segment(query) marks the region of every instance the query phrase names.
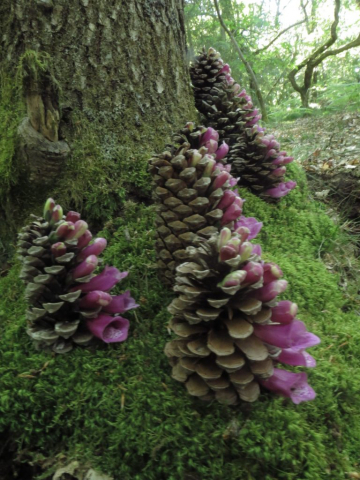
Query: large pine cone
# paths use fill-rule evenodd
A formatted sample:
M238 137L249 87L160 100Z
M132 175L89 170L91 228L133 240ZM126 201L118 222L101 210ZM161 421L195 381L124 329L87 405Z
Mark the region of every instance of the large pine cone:
M170 305L168 309L173 316L169 325L178 337L166 344L165 353L171 361L173 378L184 383L189 393L204 400L215 399L224 404L235 405L241 400L251 402L259 398L260 384L283 395L290 396L295 403L314 398L315 392L306 384L306 374L295 374L274 368L274 361L280 361L293 365L315 366L315 361L303 350L319 342L318 338L307 331L303 323L294 319L297 309L296 305L288 301L278 302L276 297L285 290L288 282L279 279L282 273L278 266L262 262L260 258L261 249L247 241L249 230L243 226L232 232L226 228L206 241L199 241L199 246L186 249L191 260L177 267L175 290L179 295ZM289 374L291 379L286 378L279 383L279 377Z
M240 85L234 82L229 65L225 64L220 57L220 53L211 48L207 51L203 50L201 54L197 56L190 69L191 76L194 89L196 108L205 116L205 124L214 128L218 131L221 140L226 142L231 147L226 161L232 165L232 175L240 176L239 185L249 188L252 192L269 202L275 202L288 193L296 186L296 182L285 182L284 177L286 170L285 165L293 160L284 151L280 151L280 145L272 135L265 135L265 129L257 125L261 117L258 110L254 108L250 97L245 90L240 91Z
M150 171L157 186L155 192L158 201L157 232L156 248L160 275L165 283L173 284L176 266L185 261L188 257L185 247L193 245L197 238L209 238L219 230L219 225L229 225L241 215L242 209L242 201L236 192L229 192L228 187L236 185L236 180L229 173L230 168L226 168L220 162L228 150L225 144L219 147L217 142L218 134L212 129L207 129L203 127L196 128L193 123L189 123L180 133L174 136L175 145L169 145L168 150L150 160ZM224 198L224 190L228 190Z
M18 253L23 266L19 277L26 283L25 297L29 307L26 313L28 324L28 333L38 348L46 349L50 348L57 353L65 353L71 350L74 345L88 345L95 336L107 343L124 341L127 337L129 321L117 315L137 306L128 292L117 296L112 296L107 292L123 278L127 276L127 272L120 272L114 267L107 267L98 276L93 273L99 262L97 256L106 248L106 239L99 238L89 245L92 236L85 223L77 212L70 212L63 218L61 206L55 206L54 200L50 199L45 203L44 218L34 216L31 224L24 227L18 237Z

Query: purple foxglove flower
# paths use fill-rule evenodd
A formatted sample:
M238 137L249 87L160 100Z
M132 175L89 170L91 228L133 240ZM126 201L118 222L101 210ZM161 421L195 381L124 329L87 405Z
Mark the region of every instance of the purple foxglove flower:
M263 265L264 271L264 284L267 284L273 281L277 280L283 276L283 273L279 266L273 263L266 263Z
M88 230L86 230L84 234L78 238L77 248L81 249L87 246L91 240L92 239L92 235L90 231Z
M228 181L231 176L227 171L221 171L214 180L212 185L212 189L215 190L218 188L220 188Z
M276 359L278 361L282 363L294 366L316 367L316 361L310 354L303 350L291 349L283 349L280 354Z
M228 74L232 73L231 72L231 70L229 64L224 64L222 68L221 69L217 74L218 75L223 73Z
M265 193L271 197L274 198L280 198L288 194L290 190L287 188L286 187L285 183L280 183L277 187L270 189L266 190Z
M98 264L98 259L95 255L91 255L88 257L75 268L72 273L72 277L75 279L83 277L89 275L94 271Z
M280 395L291 398L293 403L298 404L304 401L313 400L316 396L316 392L307 384L307 375L304 373L295 373L280 369L275 368L274 373L269 379L258 379L259 382L263 387Z
M55 206L55 202L52 198L48 198L44 206L43 216L44 216L45 221L50 221L51 219L52 213Z
M247 273L243 270L237 270L225 276L225 278L216 286L223 287L228 287L239 286L243 281L246 277Z
M234 246L230 245L226 245L222 247L221 247L220 251L219 256L220 261L225 262L223 261L229 260L236 257L238 255L238 251Z
M253 252L253 248L254 246L249 242L243 242L239 249L239 253L242 261L244 262L249 259L251 255Z
M113 296L111 303L103 307L102 311L107 313L118 314L124 313L126 311L139 307L139 305L135 303L135 300L130 296L131 294L129 290L118 296Z
M244 242L251 239L249 237L250 235L250 229L244 226L237 226L234 230L235 233L240 236L241 242ZM238 223L237 221L236 223Z
M234 220L237 220L239 216L240 216L242 212L242 208L237 205L234 201L226 210L221 220L221 225L225 225Z
M66 221L67 222L63 222L57 229L55 233L57 238L65 238L75 230L75 226L72 222Z
M74 231L68 234L67 234L66 238L67 240L74 239L79 239L85 232L88 228L88 224L85 221L81 220L77 220L75 224Z
M260 245L258 244L254 244L252 247L252 254L254 255L258 255L260 258L262 254L262 249Z
M233 85L235 82L235 81L231 75L230 74L226 74L225 76L227 84L229 85Z
M320 343L319 337L307 331L304 323L298 320L293 320L290 324L282 325L260 325L258 324L254 325L254 334L263 341L269 344L282 348L293 348L299 350L309 348Z
M285 157L281 155L277 155L279 156L273 160L272 163L274 165L283 165L284 163L283 164Z
M218 242L218 249L219 249L225 245L226 245L229 240L231 239L232 235L231 231L230 229L225 227L221 229Z
M55 242L51 247L51 252L54 256L56 258L65 254L67 250L65 244L62 242Z
M285 183L286 187L288 190L289 191L290 191L296 187L297 183L294 181L289 181Z
M229 182L229 186L232 187L236 186L238 182L239 178L231 177L230 176Z
M245 227L249 229L250 233L248 239L248 240L252 240L253 239L257 236L261 229L264 223L257 221L257 219L253 217L249 217L241 216L235 224L234 227L235 230L240 227Z
M244 97L248 94L246 94L246 90L244 88L238 95L238 97Z
M265 285L261 288L254 292L254 297L263 302L269 302L285 291L287 287L288 283L286 280L277 280L269 283Z
M73 211L69 211L66 216L66 221L69 221L74 223L79 220L81 219L80 213Z
M229 147L224 141L221 146L220 146L216 152L216 160L221 160L227 155L229 150Z
M95 309L99 307L105 307L109 305L112 301L113 297L109 294L105 292L101 291L93 291L82 297L79 303L79 307L82 309ZM121 313L120 311L116 313Z
M218 148L218 142L212 139L211 139L203 145L207 148L208 152L206 153L211 154L212 154L216 152Z
M257 262L249 261L243 268L243 270L247 272L247 275L243 283L246 284L251 285L258 282L261 278L263 274L263 268L261 264Z
M61 206L60 205L56 205L53 209L51 214L51 218L50 222L52 223L56 223L62 219L63 215L63 210Z
M276 156L277 154L276 150L272 149L269 149L266 154L265 157L265 159L267 159L273 156Z
M280 144L273 138L270 143L269 146L271 148L277 150L280 148Z
M282 166L272 171L271 174L272 176L279 177L284 175L286 171L286 167L284 166Z
M93 319L87 321L87 327L92 334L106 343L111 343L122 342L126 340L128 335L129 325L129 321L126 319L119 316L114 317L104 314L100 314L97 318Z
M271 321L275 323L287 324L291 322L295 317L298 311L298 305L288 300L283 300L285 301L281 301L274 307L272 309Z
M224 210L228 208L234 201L237 196L235 192L230 190L225 190L225 191L217 207L218 208Z
M294 159L294 157L288 156L287 155L284 159L283 164L285 165L291 163Z
M91 255L95 255L97 256L101 254L106 247L107 246L107 242L105 238L103 238L99 237L94 240L93 244L88 246L81 251L77 257L77 261L81 261L85 259L89 256Z
M218 141L219 139L219 135L217 131L211 127L208 127L204 133L202 134L200 144L202 146L206 144L209 140L213 140Z
M106 266L104 270L100 274L95 276L88 282L72 288L71 291L76 291L80 290L85 293L95 290L110 291L113 287L115 285L128 275L128 272L120 272L117 268L113 267Z

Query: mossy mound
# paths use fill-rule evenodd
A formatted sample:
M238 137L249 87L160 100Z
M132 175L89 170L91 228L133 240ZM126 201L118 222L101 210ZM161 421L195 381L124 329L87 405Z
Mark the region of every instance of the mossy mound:
M46 467L42 478L48 478L58 461L75 459L90 464L118 480L217 480L222 479L267 480L344 479L346 472L356 471L360 446L360 357L359 308L355 298L344 294L338 287L339 276L328 271L320 258L340 239L338 230L320 206L309 199L303 175L295 164L290 172L300 186L277 206L269 205L246 192L245 215L253 215L265 223L259 238L267 259L280 265L289 284L285 297L299 304L299 317L323 342L310 351L319 365L309 372L309 382L317 392L317 398L312 402L294 405L288 400L264 393L256 403L232 408L213 403L205 404L189 396L183 386L171 379L169 366L162 349L169 336L166 326L169 316L166 307L172 296L159 282L156 275L153 245L153 207L127 202L123 216L108 223L102 233L110 241L105 253L105 261L131 273L120 289L130 288L141 307L128 317L131 321L131 334L125 343L92 350L78 348L69 354L55 357L35 350L26 334L21 284L16 266L0 283L0 432L8 432L20 451L40 465L49 458L54 460L54 467Z

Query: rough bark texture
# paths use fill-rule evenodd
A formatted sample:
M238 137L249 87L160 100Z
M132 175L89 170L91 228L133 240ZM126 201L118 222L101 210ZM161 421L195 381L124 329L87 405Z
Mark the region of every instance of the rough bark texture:
M79 116L94 125L101 125L102 148L106 149L108 144L126 145L125 152L130 152L133 158L143 158L145 147L151 152L166 142L166 137L195 115L185 54L185 36L183 10L183 0L58 0L2 0L0 7L0 70L15 78L19 63L28 51L48 55L52 77L36 83L32 78L25 78L23 85L28 114L34 132L30 133L32 140L36 137L41 158L37 157L34 141L28 148L29 133L32 128L27 124L25 137L21 136L19 158L25 160L24 165L29 171L30 181L34 181L38 171L38 182L42 182L46 170L56 183L60 169L65 168L64 141L71 147L76 134L76 120ZM9 200L4 199L0 204L0 222L14 216L9 214ZM55 168L54 149L63 152ZM53 79L59 87L59 93L52 88ZM16 197L17 208L21 211L21 201ZM58 106L60 115L58 128L56 115ZM45 165L47 148L49 165ZM19 133L25 132L23 123ZM47 176L47 184L52 182ZM32 153L29 158L29 147Z

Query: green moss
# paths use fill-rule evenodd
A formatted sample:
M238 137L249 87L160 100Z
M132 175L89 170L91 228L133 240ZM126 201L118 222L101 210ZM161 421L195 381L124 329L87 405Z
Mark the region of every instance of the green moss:
M246 192L245 215L255 215L265 223L259 238L267 259L278 262L290 286L284 297L299 303L299 316L323 342L311 351L319 365L309 372L309 379L317 394L315 401L295 406L290 401L264 393L256 404L229 408L215 404L206 405L188 396L184 387L170 378L170 368L163 353L164 344L169 338L166 325L169 315L165 309L172 296L157 280L153 244L154 208L131 202L123 203L122 216L108 222L101 233L110 241L104 255L106 262L131 273L117 290L130 288L141 307L127 316L131 321L131 335L126 343L92 350L78 349L67 355L54 357L35 351L25 332L24 305L21 299L22 287L15 269L0 281L0 413L0 431L9 429L20 449L29 451L36 462L59 455L77 459L82 463L88 462L117 479L128 480L236 479L269 480L309 480L327 478L342 480L346 472L356 470L360 445L360 399L358 393L360 378L360 343L358 305L350 303L338 286L339 277L325 269L321 256L332 248L331 239L337 239L338 231L319 204L309 201L306 188L297 188L277 206L268 205ZM294 166L290 175L303 186L304 178L298 167ZM238 435L230 439L226 433L228 426L236 424Z

